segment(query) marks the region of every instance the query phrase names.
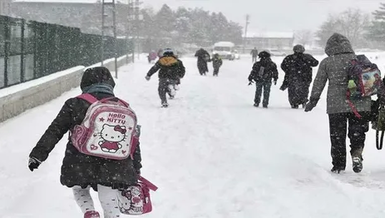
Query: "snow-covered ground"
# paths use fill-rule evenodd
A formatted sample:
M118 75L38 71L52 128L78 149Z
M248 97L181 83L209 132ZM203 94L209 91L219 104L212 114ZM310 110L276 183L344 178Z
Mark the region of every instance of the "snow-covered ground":
M187 72L176 98L170 102L170 108L161 109L157 92L157 74L148 82L143 78L151 66L143 59L120 69L116 92L118 96L128 100L137 112L142 129L141 145L143 158L143 175L159 186L159 190L152 193L154 212L142 217L171 218L333 218L380 218L385 216L385 153L376 150L374 132L370 130L364 154L364 171L359 174L353 173L349 156L346 173L339 175L331 174L330 145L328 134L328 120L325 110L325 99L310 113L290 109L287 99L287 93L279 90L283 77L282 71L277 86L272 87L270 109L252 107L255 88L247 85L247 77L251 68L251 59L243 57L237 61L225 61L218 78L199 76L194 58L183 58ZM48 159L38 170L31 173L27 167L28 154L57 113L66 99L79 94L80 89L75 89L48 103L26 112L21 115L0 124L0 218L54 218L83 217L72 197L72 191L59 183L60 168L67 136L58 144ZM274 58L279 65L283 58Z

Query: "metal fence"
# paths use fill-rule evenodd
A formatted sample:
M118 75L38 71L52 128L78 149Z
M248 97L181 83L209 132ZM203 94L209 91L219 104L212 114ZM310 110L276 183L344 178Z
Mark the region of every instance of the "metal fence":
M83 34L78 28L67 27L59 25L38 22L4 16L0 16L0 89L6 87L38 78L60 71L79 65L88 66L97 63L101 61L102 35ZM131 52L133 45L125 39L117 39L117 55L120 56ZM104 59L115 57L114 45L116 40L112 37L105 37L105 42Z

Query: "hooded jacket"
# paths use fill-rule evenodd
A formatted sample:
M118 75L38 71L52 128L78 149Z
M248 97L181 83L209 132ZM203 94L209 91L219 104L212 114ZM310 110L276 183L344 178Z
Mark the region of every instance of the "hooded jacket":
M122 160L113 160L90 156L81 153L73 146L72 141L68 139L64 157L61 169L61 183L66 186L71 187L76 185L84 187L91 186L95 188L99 184L115 188L125 188L137 182L137 175L140 171L141 165L141 160L140 147L138 146L134 154L134 161L129 158ZM65 103L57 116L42 136L35 147L31 150L30 157L36 158L41 161L45 161L50 153L66 133L73 130L74 126L81 124L90 105L87 101L77 98L70 98ZM115 83L108 69L103 67L99 67L86 70L83 75L80 85L83 92L89 93L98 99L109 97L114 97L113 90Z
M157 76L161 79L165 79L164 78L170 79L177 80L184 77L185 73L185 68L182 61L181 61L174 56L172 55L168 55L160 58L155 64L149 71L146 75L150 77L154 74L159 70L159 75Z
M314 57L309 54L299 53L294 53L294 54L286 56L281 64L281 68L285 73L285 78L283 84L284 87L289 87L287 86L293 85L302 84L303 82L310 85L312 81L312 67L316 67L319 63Z
M312 101L318 101L327 82L328 82L327 103L327 114L344 113L350 113L352 110L347 101L348 73L347 69L350 67L351 60L357 58L348 39L341 34L335 33L328 40L325 49L325 53L329 56L321 61L316 77L314 81L310 99ZM352 100L352 102L359 112L371 111L371 97L366 97L358 100Z
M276 64L271 60L269 52L263 51L258 55L260 58L260 60L254 64L251 72L248 78L249 82L253 80L257 82L271 82L271 80L277 81L278 79L278 72Z

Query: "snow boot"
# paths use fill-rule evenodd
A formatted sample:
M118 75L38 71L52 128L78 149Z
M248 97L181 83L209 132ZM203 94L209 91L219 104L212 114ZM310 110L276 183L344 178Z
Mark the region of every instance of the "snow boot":
M344 171L345 171L345 168L343 167L337 166L333 166L333 169L332 167L331 172L339 174Z
M353 171L356 173L360 173L362 171L363 167L362 161L361 158L357 157L353 157L352 159L353 165Z
M363 161L362 157L362 153L363 149L361 148L358 149L351 153L352 159L352 163L353 171L356 173L360 173L362 170L363 168L362 159Z
M268 105L263 105L263 108L268 108Z
M255 103L254 104L253 106L255 107L259 107L259 104Z
M162 107L161 105L162 108L167 108L169 106L167 102L162 103Z
M101 218L99 213L96 211L88 211L84 214L84 218Z

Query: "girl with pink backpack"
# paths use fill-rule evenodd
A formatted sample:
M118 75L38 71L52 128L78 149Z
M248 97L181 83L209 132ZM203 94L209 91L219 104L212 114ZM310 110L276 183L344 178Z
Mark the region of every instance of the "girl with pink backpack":
M65 155L61 169L61 184L72 189L75 199L85 218L101 218L100 214L95 209L90 193L90 187L98 192L98 196L104 213L104 218L119 218L121 212L118 206L118 190L125 190L139 183L141 164L141 157L135 113L130 109L128 104L114 96L115 83L108 69L104 67L88 68L83 75L80 85L83 95L68 99L64 104L61 110L30 153L28 166L31 171L38 168L40 164L46 160L50 152L66 133L71 132L67 145ZM97 112L88 110L92 107L96 108L96 104L107 102L120 110L104 115L100 113L95 122L88 122L86 127L85 120L89 121L90 117L86 116ZM87 144L86 141L99 140L99 142ZM127 110L121 109L125 107L129 108ZM81 145L85 146L81 150Z

